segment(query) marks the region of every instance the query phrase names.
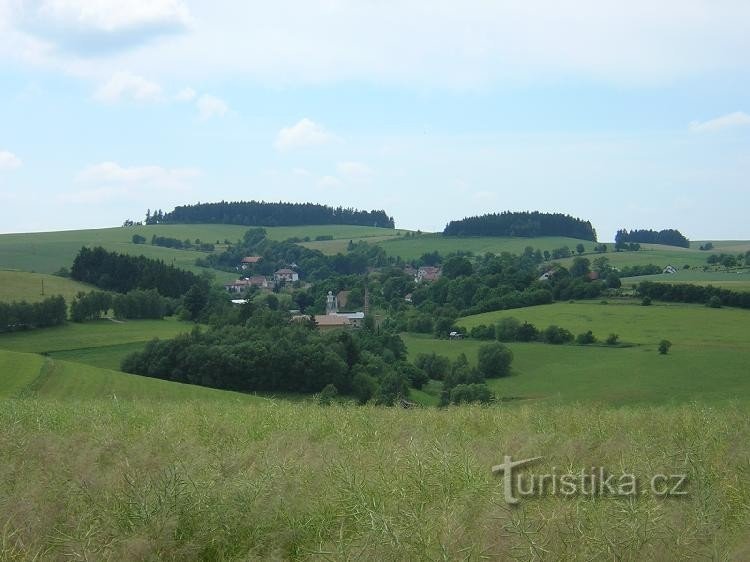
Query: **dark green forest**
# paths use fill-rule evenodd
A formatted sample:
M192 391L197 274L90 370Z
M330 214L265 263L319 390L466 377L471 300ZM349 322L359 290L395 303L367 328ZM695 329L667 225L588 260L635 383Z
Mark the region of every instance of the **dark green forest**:
M521 237L560 236L576 238L584 240L597 241L596 233L590 222L561 213L521 212L507 212L470 217L459 220L451 221L445 228L443 234L447 236L510 236Z
M71 278L107 290L123 293L136 289L156 289L162 296L177 298L183 295L199 281L199 277L192 273L166 264L162 261L151 259L141 256L137 257L110 252L100 247L91 249L84 246L76 257L70 271Z
M620 249L631 243L647 243L667 245L680 247L689 248L690 244L689 240L677 230L673 229L667 229L659 231L649 230L632 230L622 229L617 231L615 238L615 245L616 249Z
M252 201L222 202L212 203L201 203L176 207L172 212L164 213L160 210L153 213L147 212L145 224L188 223L235 224L251 226L288 226L311 225L347 225L395 228L394 219L383 210L368 211L310 203L297 203Z

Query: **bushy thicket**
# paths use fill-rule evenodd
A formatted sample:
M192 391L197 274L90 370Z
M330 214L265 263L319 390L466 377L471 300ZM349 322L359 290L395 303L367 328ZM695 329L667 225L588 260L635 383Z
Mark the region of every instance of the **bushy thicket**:
M750 292L738 292L727 289L711 286L702 286L690 284L679 284L657 283L643 280L637 287L638 294L645 298L670 302L699 303L706 304L714 297L718 298L721 305L742 308L750 308Z
M87 293L83 292L78 293L71 303L71 319L75 322L83 322L87 320L95 320L106 314L112 308L113 296L111 293L100 291L91 291Z
M7 332L47 327L64 324L67 318L67 309L65 299L60 295L47 298L39 302L31 303L24 301L7 303L0 301L0 332Z
M112 300L112 307L114 314L117 318L130 319L161 319L174 313L175 309L175 302L171 299L162 296L154 289L147 290L135 290L131 291L126 294L117 294Z
M147 215L146 224L169 223L196 223L235 224L253 226L339 225L348 225L371 226L386 228L395 228L394 219L383 210L374 210L370 211L308 203L295 203L252 201L244 201L228 202L222 201L215 203L201 203L176 207L172 212L166 213L157 212L153 215Z
M562 236L596 241L596 233L590 222L561 213L521 212L507 212L470 217L459 220L451 221L444 230L443 234L447 236L510 236L525 237L548 236Z
M137 257L110 252L101 247L89 248L83 247L75 258L71 271L71 277L76 280L91 284L102 289L122 293L126 293L135 289L155 289L164 296L178 298L188 291L190 287L199 281L198 275L166 264L162 261L151 259L141 256Z

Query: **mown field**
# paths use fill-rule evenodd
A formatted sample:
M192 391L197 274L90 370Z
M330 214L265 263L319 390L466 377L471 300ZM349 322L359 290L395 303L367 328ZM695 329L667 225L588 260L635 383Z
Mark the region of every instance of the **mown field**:
M60 295L64 296L68 304L76 294L81 291L87 292L96 288L70 279L46 274L32 273L20 271L10 271L0 270L0 301L8 302L24 300L28 302L37 302L51 296Z
M532 323L542 330L553 323L576 334L591 330L602 341L611 333L618 334L625 347L564 345L560 346L540 343L507 343L514 354L513 371L510 377L488 381L498 398L571 402L599 402L614 405L683 403L688 402L715 403L735 399L746 401L750 398L750 372L747 367L747 359L750 355L750 311L735 309L712 309L695 305L655 304L647 308L637 304L577 302L556 304L483 314L460 319L457 323L467 328L482 324L495 324L503 317L512 316ZM415 335L403 335L412 359L419 353L437 353L453 358L464 352L471 362L475 362L477 351L483 342L474 340L450 341ZM667 356L658 354L657 345L664 338L674 343ZM429 404L439 391L439 386L427 386L433 397L415 394L415 399Z
M461 407L443 410L311 405L280 402L231 403L196 400L160 403L107 399L77 400L27 398L0 400L0 457L0 559L162 560L347 559L386 560L574 560L626 560L747 559L749 554L750 480L748 476L750 418L745 407L669 406L618 409L537 404L508 408ZM524 498L516 508L504 503L502 480L489 470L509 453L514 459L542 457L532 468L536 474L604 467L612 474L632 473L639 479L639 493L628 498L548 495ZM650 493L650 477L659 474L687 474L686 497L660 498Z

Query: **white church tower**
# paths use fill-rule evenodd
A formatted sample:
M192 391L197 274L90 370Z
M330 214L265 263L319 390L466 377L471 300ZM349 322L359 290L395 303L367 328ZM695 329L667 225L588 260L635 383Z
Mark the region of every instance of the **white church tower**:
M329 291L327 296L326 311L326 315L334 315L338 313L338 308L337 297L333 295L332 291Z

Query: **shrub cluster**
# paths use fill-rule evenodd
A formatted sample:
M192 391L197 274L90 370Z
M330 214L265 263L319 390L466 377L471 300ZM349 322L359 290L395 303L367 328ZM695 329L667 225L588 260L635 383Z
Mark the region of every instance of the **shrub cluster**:
M23 301L7 303L0 301L0 332L9 332L54 326L64 324L67 318L67 309L65 299L60 295L47 298L40 302L30 303Z

